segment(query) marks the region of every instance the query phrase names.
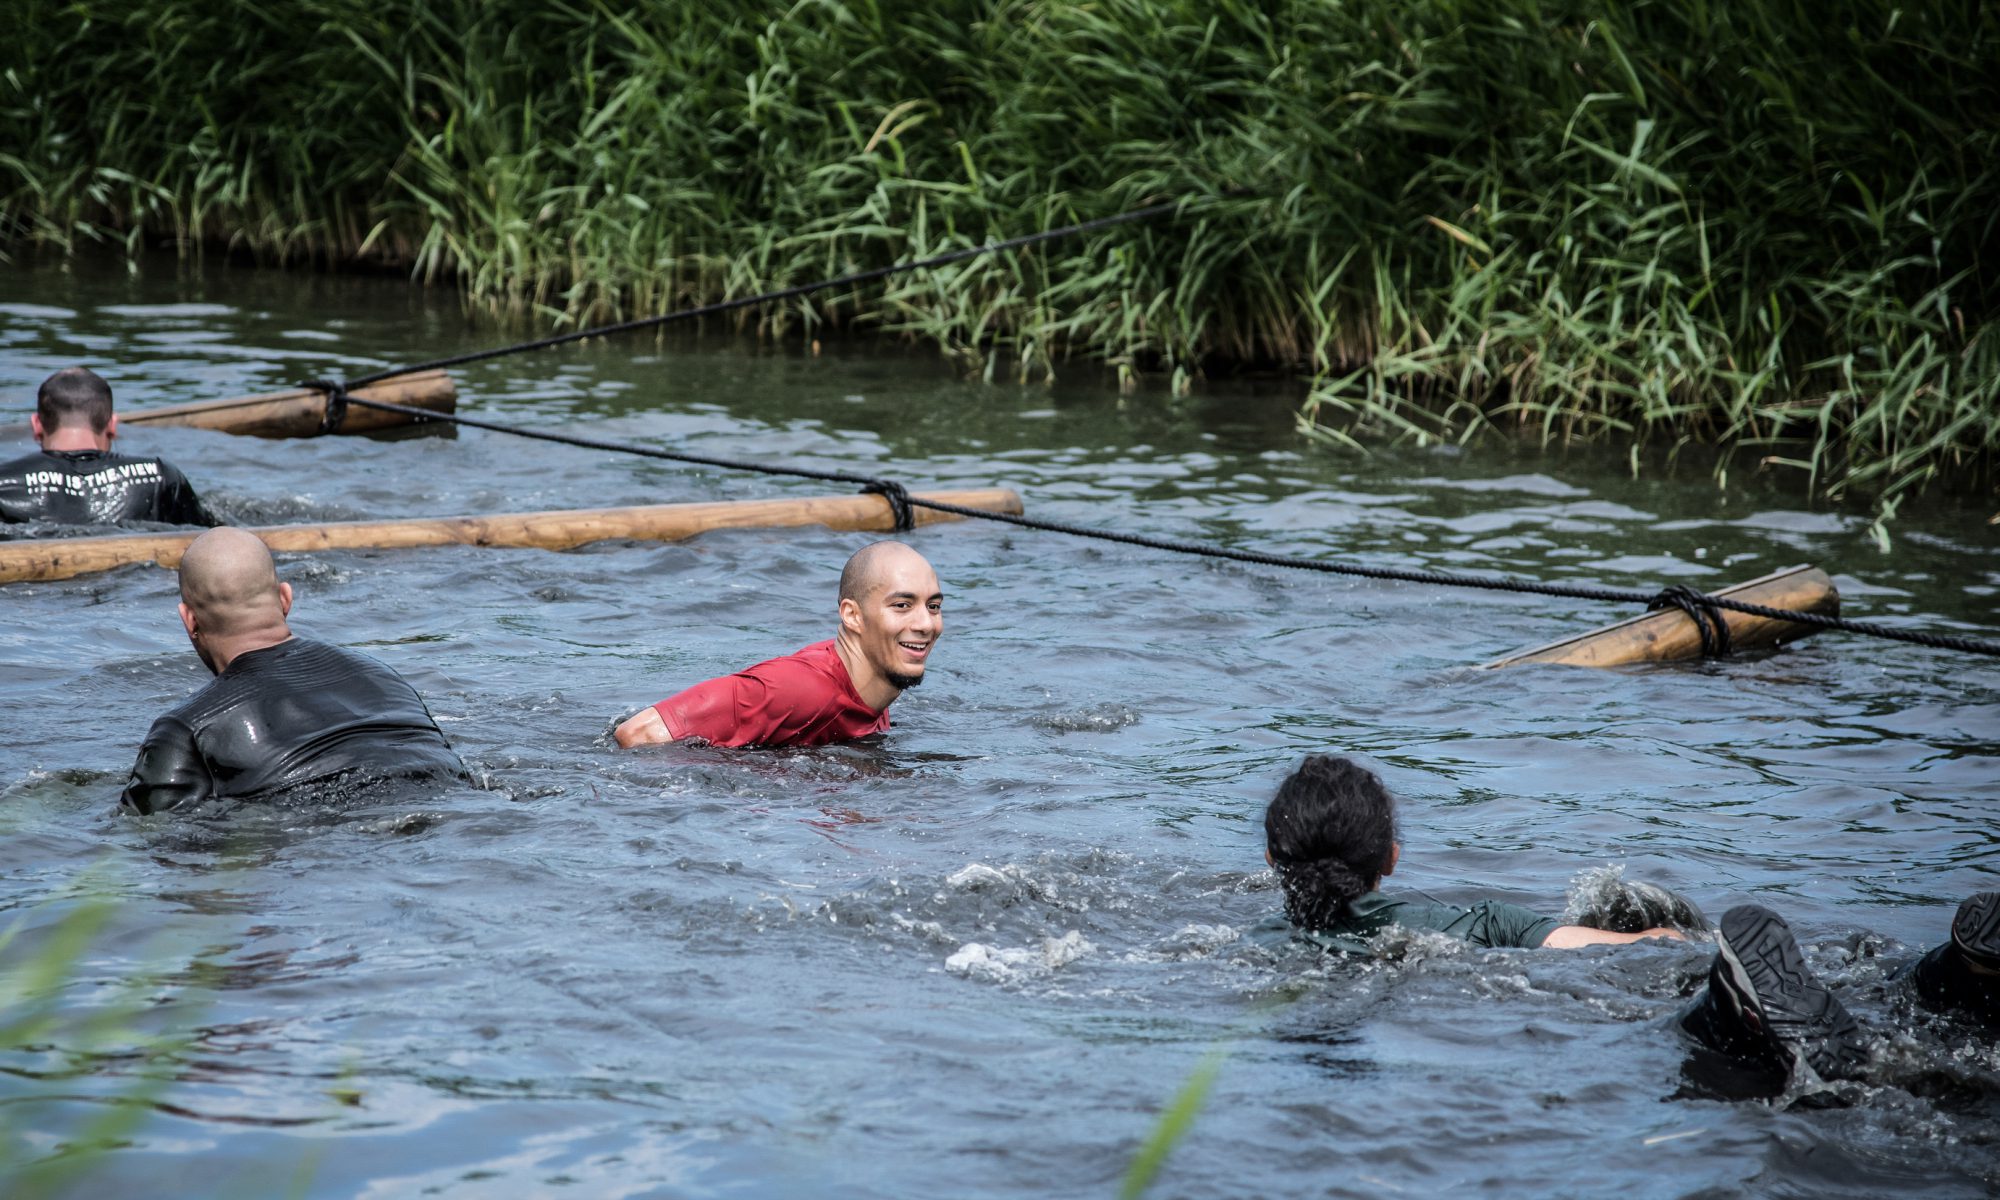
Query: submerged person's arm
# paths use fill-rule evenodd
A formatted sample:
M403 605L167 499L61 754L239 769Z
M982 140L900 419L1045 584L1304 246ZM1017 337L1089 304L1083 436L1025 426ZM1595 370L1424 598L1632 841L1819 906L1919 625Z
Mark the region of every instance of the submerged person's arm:
M1576 925L1562 925L1552 930L1540 945L1545 948L1574 948L1597 944L1627 944L1651 938L1668 938L1676 940L1687 940L1686 935L1678 930L1661 927L1655 927L1636 933L1620 933Z
M1595 944L1621 944L1662 936L1685 940L1678 931L1656 927L1636 934L1615 933L1579 925L1565 925L1520 906L1500 901L1482 901L1463 911L1463 915L1444 929L1476 945L1491 947L1544 948L1573 948Z
M624 747L699 738L720 746L747 745L764 739L763 701L768 689L763 681L743 672L702 682L640 711L619 726L613 736Z
M120 807L142 815L170 810L199 802L213 792L213 781L188 726L170 717L163 717L155 722L141 747L120 800Z
M667 728L656 707L649 705L620 724L614 732L615 739L621 747L629 748L640 745L665 743L675 740Z

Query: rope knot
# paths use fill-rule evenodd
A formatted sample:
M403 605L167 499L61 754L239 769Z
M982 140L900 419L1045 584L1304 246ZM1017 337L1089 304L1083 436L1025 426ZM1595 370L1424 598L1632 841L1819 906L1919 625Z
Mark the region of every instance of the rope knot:
M309 379L299 381L296 386L322 392L327 398L321 421L317 431L319 435L338 434L342 428L349 408L346 384L340 380Z
M893 480L871 479L861 489L862 494L881 494L889 504L894 520L893 532L906 533L914 529L914 514L907 491L902 484Z
M1685 614L1695 625L1700 638L1702 657L1707 658L1728 656L1732 651L1730 630L1722 612L1711 597L1695 588L1678 584L1664 588L1648 602L1648 611L1675 608Z

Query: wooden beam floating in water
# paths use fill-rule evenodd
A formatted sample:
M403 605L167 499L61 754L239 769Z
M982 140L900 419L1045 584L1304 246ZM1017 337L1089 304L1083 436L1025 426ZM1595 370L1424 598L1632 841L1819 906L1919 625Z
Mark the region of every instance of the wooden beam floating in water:
M236 434L273 438L317 436L321 432L328 398L324 392L304 388L253 396L199 402L119 413L120 425L172 425L197 427ZM446 371L436 370L393 378L352 392L354 396L445 413L455 412L457 395L454 381ZM413 424L414 417L355 405L348 408L337 432L360 433Z
M593 542L617 539L664 541L684 539L712 529L823 525L836 530L892 532L895 521L888 501L878 494L860 494L796 499L672 504L588 510L564 510L496 515L343 522L252 528L277 553L366 548L405 548L457 545L563 550ZM171 569L199 531L182 533L108 536L0 543L0 583L63 579L134 563L152 562ZM912 494L916 497L997 513L1020 514L1024 507L1016 491L1000 488ZM913 508L914 521L920 525L964 518L923 508Z
M1483 665L1483 669L1542 663L1599 667L1700 658L1701 638L1693 620L1676 608L1646 613L1548 645L1523 651ZM1710 594L1762 606L1838 616L1840 597L1826 573L1808 565L1784 570ZM1739 650L1764 647L1796 640L1818 631L1818 626L1770 619L1724 609L1718 610L1730 629L1732 647Z

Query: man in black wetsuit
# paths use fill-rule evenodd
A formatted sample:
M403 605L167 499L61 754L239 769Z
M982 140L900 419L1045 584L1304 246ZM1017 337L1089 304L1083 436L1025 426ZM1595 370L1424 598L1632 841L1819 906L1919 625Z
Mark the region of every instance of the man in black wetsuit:
M192 806L208 799L266 799L301 784L341 777L463 776L465 770L414 689L389 667L357 652L293 636L287 625L293 590L277 580L272 556L262 541L244 530L218 527L195 539L180 561L180 614L193 648L218 678L152 724L119 804L140 815Z
M132 520L211 526L216 524L183 474L160 459L113 454L109 449L117 430L110 387L89 369L74 367L57 372L41 384L31 426L41 451L0 465L0 521L15 523L42 521L70 524L109 524Z

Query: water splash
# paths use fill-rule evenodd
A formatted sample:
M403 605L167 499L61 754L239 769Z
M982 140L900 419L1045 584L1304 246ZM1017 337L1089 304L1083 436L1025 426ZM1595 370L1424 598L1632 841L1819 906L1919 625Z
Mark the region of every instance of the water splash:
M1624 878L1624 864L1613 864L1582 870L1570 884L1562 922L1619 933L1637 933L1650 928L1666 927L1697 934L1708 932L1709 925L1699 908L1688 899L1658 885Z
M945 966L947 971L981 981L1006 984L1049 974L1094 952L1095 948L1079 931L1071 929L1058 938L1043 938L1038 946L997 948L976 942L966 944L946 959Z
M1109 733L1132 725L1140 720L1140 713L1124 704L1108 703L1079 709L1074 709L1036 715L1030 721L1037 728L1056 733L1086 732L1091 733Z

